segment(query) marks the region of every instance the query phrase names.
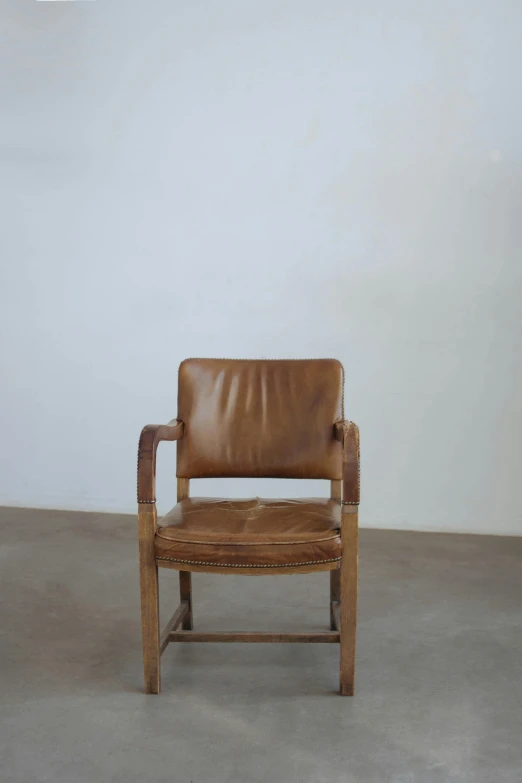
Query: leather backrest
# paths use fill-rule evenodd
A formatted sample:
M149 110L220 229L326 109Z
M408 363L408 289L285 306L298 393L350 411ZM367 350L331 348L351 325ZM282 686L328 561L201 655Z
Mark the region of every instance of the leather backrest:
M336 359L299 360L256 360L188 359L180 364L178 380L178 418L184 422L184 434L177 444L177 476L189 478L216 477L263 477L342 479L342 445L334 438L334 423L343 419L343 367Z

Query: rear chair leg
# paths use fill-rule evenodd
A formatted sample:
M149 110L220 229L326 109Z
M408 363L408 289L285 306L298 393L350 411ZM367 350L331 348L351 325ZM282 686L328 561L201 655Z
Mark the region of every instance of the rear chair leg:
M343 513L343 518L341 530L342 550L340 576L340 694L347 696L353 696L354 690L355 664L357 600L358 562L358 519L357 510Z
M156 564L154 548L154 533L156 524L155 507L153 511L140 509L138 517L139 535L140 585L142 626L143 657L145 692L156 694L160 693L160 653L159 642L160 638L159 621L159 596L158 569Z
M334 604L339 604L340 600L340 570L338 569L330 571L330 630L334 631L338 630L333 610Z
M179 571L180 585L180 600L188 602L189 610L182 623L182 630L193 630L192 598L191 572Z

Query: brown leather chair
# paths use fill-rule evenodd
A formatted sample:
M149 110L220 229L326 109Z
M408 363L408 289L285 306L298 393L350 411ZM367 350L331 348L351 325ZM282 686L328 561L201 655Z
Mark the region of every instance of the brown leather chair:
M145 692L160 692L160 656L170 641L277 642L340 642L340 694L353 696L355 654L357 587L359 476L359 441L357 425L344 420L343 367L337 360L253 360L187 359L180 364L178 380L178 418L166 425L147 425L140 435L138 458L139 546ZM313 633L207 633L193 631L191 572L256 575L308 573L317 571L330 571L330 632ZM206 477L264 477L326 479L331 481L331 498L285 500L189 498L189 479ZM156 448L161 440L177 440L177 504L158 524L155 491ZM180 604L160 636L158 598L158 566L180 571Z

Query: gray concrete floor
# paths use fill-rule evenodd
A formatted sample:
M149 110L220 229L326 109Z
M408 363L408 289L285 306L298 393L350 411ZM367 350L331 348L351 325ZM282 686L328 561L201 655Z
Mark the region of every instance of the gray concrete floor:
M522 539L362 530L357 692L353 699L338 697L338 649L336 645L169 645L163 657L163 690L161 696L144 696L142 689L136 528L133 516L4 509L0 510L1 602L0 778L1 782L111 782L240 783L308 783L519 783L522 779ZM194 576L195 624L200 629L325 629L328 621L328 578L327 574L289 577ZM178 598L176 571L162 571L162 619L168 619Z

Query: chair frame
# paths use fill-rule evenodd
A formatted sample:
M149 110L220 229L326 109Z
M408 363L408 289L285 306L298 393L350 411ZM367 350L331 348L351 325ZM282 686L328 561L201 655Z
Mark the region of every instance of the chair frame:
M160 657L170 642L229 642L340 643L340 695L352 696L354 692L358 567L359 446L359 434L357 426L351 422L343 421L334 423L332 436L343 444L343 479L331 480L331 497L341 505L341 561L304 566L271 568L225 567L179 563L157 559L155 553L155 538L158 520L155 495L157 446L163 440L174 441L183 436L184 422L174 420L166 425L148 425L142 430L138 453L138 528L144 677L146 693L156 694L160 693ZM330 631L314 633L221 632L213 633L193 632L193 617L191 572L256 575L308 573L318 571L330 571ZM158 567L170 568L180 571L180 603L161 634L159 612L159 578ZM190 479L177 478L177 502L189 497Z

